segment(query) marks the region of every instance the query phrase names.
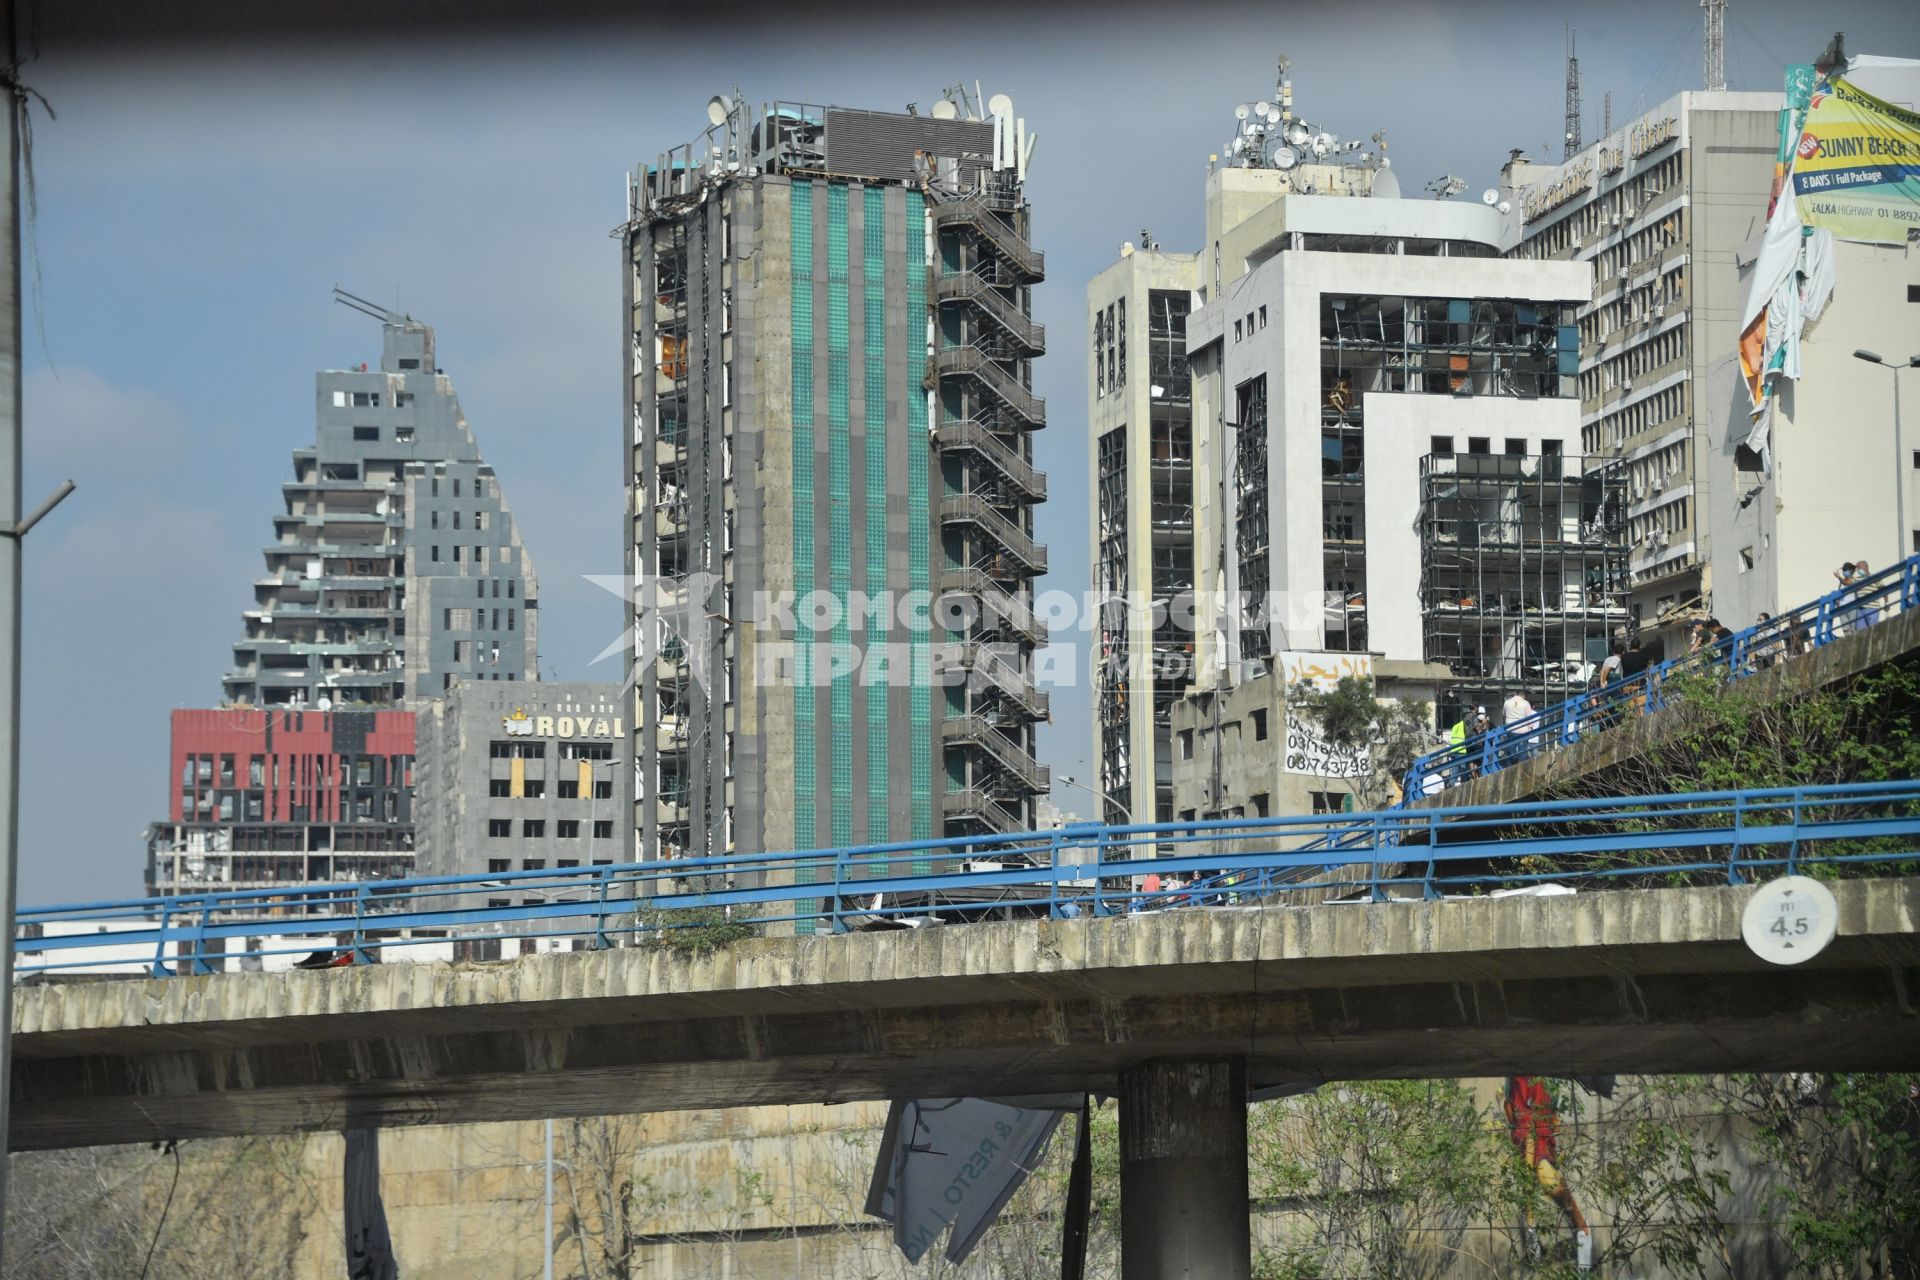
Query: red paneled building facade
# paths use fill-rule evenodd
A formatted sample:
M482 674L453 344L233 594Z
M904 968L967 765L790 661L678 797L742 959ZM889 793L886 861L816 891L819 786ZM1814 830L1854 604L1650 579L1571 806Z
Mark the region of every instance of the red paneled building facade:
M414 713L404 711L235 708L173 711L171 728L169 820L149 829L149 890L160 894L331 881L347 882L404 877L414 870L412 790L416 733Z

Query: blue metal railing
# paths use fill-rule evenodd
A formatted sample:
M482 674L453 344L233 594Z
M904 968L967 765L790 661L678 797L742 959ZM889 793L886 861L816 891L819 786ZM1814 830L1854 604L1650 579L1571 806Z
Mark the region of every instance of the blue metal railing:
M1639 881L1739 883L1757 873L1819 865L1844 873L1890 863L1920 864L1920 780L1879 783L1151 825L1080 825L1044 832L748 856L375 882L224 891L24 909L15 943L18 973L47 974L101 968L111 960L157 976L279 963L316 948L355 963L429 947L450 958L451 945L566 940L579 948L622 945L675 926L675 914L698 911L685 921L827 931L1023 915L1058 918L1255 901L1313 901L1356 894L1377 901L1403 892L1423 897L1556 880L1625 886ZM1164 879L1154 893L1144 887L1151 873Z
M1640 675L1585 692L1510 724L1500 725L1457 746L1444 747L1416 758L1403 780L1403 805L1613 728L1626 718L1667 706L1688 677L1713 676L1738 680L1857 632L1893 614L1920 608L1920 555L1903 562L1779 616L1747 628L1701 650L1653 665Z

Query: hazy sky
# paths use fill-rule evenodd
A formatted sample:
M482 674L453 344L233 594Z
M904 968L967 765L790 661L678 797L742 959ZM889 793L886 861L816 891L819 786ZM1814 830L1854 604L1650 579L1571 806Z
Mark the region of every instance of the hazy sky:
M1371 5L942 9L940 18L791 19L713 7L711 28L516 29L457 39L388 36L345 21L321 39L204 54L183 43L131 51L66 43L53 18L27 76L59 114L34 118L40 288L26 315L27 505L67 475L81 487L28 541L21 901L34 904L140 893L145 824L166 814L168 710L216 704L294 449L311 443L313 373L379 359L377 323L329 302L333 284L400 307L438 328L440 359L515 512L542 578L542 669L556 679L620 679L614 663L588 665L620 627L617 603L581 575L620 573L623 489L621 261L610 231L623 216L624 170L702 128L707 97L738 85L744 95L898 109L964 77L1009 95L1039 136L1029 188L1050 276L1034 297L1053 344L1035 372L1051 418L1036 447L1053 495L1038 517L1058 587L1079 591L1087 578L1084 283L1145 226L1169 249L1199 247L1205 158L1230 136L1233 104L1272 92L1275 55L1291 55L1298 110L1351 138L1385 128L1404 192L1449 171L1486 187L1510 147L1536 151L1562 131L1564 22L1576 24L1590 139L1610 89L1616 123L1702 78L1697 0L1652 3ZM1782 60L1806 61L1840 28L1853 52L1920 54L1906 0L1760 6L1733 0L1727 30L1730 87L1778 88ZM1090 694L1084 687L1057 690L1041 753L1059 772L1087 775ZM1086 793L1061 790L1064 808L1089 811Z

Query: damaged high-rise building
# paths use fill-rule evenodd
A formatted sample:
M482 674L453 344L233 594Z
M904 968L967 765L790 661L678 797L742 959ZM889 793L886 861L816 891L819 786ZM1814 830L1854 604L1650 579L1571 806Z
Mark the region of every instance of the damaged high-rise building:
M336 289L336 299L381 321L383 346L379 367L323 371L317 377L315 443L294 453L292 479L281 485L285 512L275 516L275 540L264 548L267 574L253 583L257 606L245 614L245 636L234 644L234 664L223 681L228 703L266 707L394 707L443 693L455 679L509 681L535 678L538 582L492 468L484 461L448 377L436 366L433 328Z
M536 678L538 581L492 467L484 461L447 376L436 366L434 330L411 318L336 289L336 300L381 322L381 363L317 374L315 443L295 452L261 577L225 678L223 709L174 713L168 818L148 830L148 887L155 893L406 875L413 867L412 776L415 710L459 681L517 682Z
M1049 710L1034 682L1033 653L1046 637L1032 610L1032 582L1047 566L1032 515L1047 491L1030 444L1047 411L1031 388L1030 363L1046 346L1028 297L1045 264L1032 245L1023 178L1034 141L1003 94L986 100L956 88L924 115L714 98L708 131L636 172L623 243L632 360L624 434L632 454L628 567L635 581L634 735L636 828L643 857L703 856L1030 828L1049 777L1034 755L1035 725Z

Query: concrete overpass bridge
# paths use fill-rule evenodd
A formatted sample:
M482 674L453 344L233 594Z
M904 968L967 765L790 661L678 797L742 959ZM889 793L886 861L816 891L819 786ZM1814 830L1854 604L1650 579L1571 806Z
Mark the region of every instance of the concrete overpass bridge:
M1740 913L1753 888L1730 886L1287 907L1267 904L1068 920L1042 918L841 936L759 938L701 957L624 947L477 965L371 965L321 971L48 984L18 993L13 1150L174 1138L903 1097L1116 1091L1128 1069L1153 1060L1240 1061L1251 1088L1358 1078L1768 1070L1891 1071L1920 1065L1920 877L1840 881L1840 935L1818 959L1784 971L1756 959L1740 940Z
M720 860L310 888L305 901L281 891L237 891L155 902L143 900L23 911L17 962L31 976L16 1003L15 1149L188 1136L821 1100L1110 1088L1129 1064L1153 1058L1242 1058L1255 1086L1345 1078L1526 1072L1885 1069L1914 1061L1920 937L1920 781L1846 786L1142 827L1077 827L1048 833ZM1739 942L1738 918L1753 880L1811 867L1838 878L1842 934L1817 963L1784 972L1761 964ZM723 910L768 932L702 957L631 945L638 904L656 929ZM524 945L561 936L588 950L503 963L399 964L410 949L461 940ZM389 960L320 972L213 972L271 958L273 947L339 946L342 958ZM149 980L88 978L89 956L152 947ZM112 921L112 931L58 934L60 920ZM1192 882L1152 893L1140 887L1148 869ZM466 906L491 892L513 892L521 906Z
M17 994L10 1148L21 1150L142 1140L864 1099L1102 1092L1119 1096L1128 1276L1247 1274L1245 1101L1249 1091L1372 1077L1914 1069L1920 1054L1920 782L1152 827L1081 827L1029 836L790 854L724 863L648 864L359 886L213 893L158 904L106 904L26 911L15 954L34 977ZM1757 881L1790 869L1834 877L1839 935L1817 958L1788 970L1767 966L1740 941L1741 913ZM702 955L631 945L638 894L650 931L723 908L769 932ZM396 963L409 950L459 941L530 942L564 937L588 949L492 963ZM321 971L245 972L286 949L300 930L362 963ZM88 955L151 946L152 978L84 974ZM55 925L121 914L108 933L60 933ZM507 890L524 898L516 907L469 907L476 895ZM1149 893L1147 869L1194 882Z

